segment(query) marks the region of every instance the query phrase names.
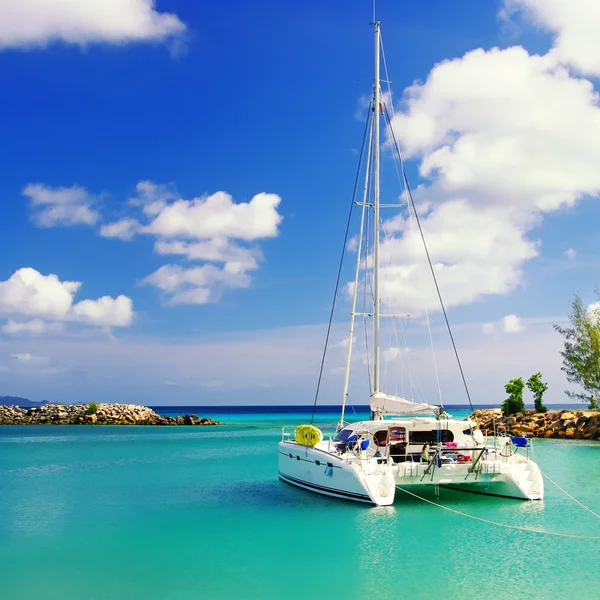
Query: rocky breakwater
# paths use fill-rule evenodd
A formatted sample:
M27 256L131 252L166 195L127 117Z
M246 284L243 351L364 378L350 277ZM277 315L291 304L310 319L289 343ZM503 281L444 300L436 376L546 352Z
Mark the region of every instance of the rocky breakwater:
M507 432L513 435L532 437L600 440L600 412L587 410L560 410L541 413L530 410L508 416L502 414L500 409L475 410L469 417L476 421L484 434L489 435L494 434L494 421L497 432Z
M59 425L68 424L126 425L192 425L197 426L218 425L222 423L209 418L200 418L196 415L192 414L177 417L161 416L148 407L138 405L118 404L98 404L94 413L90 414L90 405L81 404L73 405L57 405L49 404L36 408L21 408L17 406L0 406L0 425L55 424Z

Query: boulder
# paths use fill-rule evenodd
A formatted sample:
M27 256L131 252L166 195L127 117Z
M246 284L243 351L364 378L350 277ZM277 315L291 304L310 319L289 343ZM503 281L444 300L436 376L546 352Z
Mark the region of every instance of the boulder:
M588 439L593 439L597 437L600 432L600 427L595 426L590 428L585 431L585 437Z

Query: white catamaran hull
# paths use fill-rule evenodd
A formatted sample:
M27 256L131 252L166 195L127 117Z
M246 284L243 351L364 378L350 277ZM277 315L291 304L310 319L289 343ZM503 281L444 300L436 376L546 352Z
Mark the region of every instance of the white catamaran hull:
M382 506L390 505L394 502L396 486L405 487L438 485L458 490L525 500L543 500L544 488L542 476L537 464L523 456L481 461L474 470L472 463L432 465L427 463L409 462L390 464L377 458L363 459L357 457L350 460L329 452L323 448L303 446L292 441L279 442L278 453L278 467L280 480L315 493Z
M317 448L304 446L291 442L280 442L278 448L278 466L279 478L288 483L319 494L378 505L390 505L394 502L395 486L394 478L390 471L382 469L367 473L356 464L346 461L337 456Z

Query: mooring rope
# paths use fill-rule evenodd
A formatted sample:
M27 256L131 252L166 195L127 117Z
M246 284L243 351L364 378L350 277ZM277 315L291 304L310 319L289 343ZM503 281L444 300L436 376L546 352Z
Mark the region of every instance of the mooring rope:
M556 532L543 531L527 527L506 524L493 521L465 513L440 504L420 496L398 486L395 486L401 491L409 495L428 503L458 515L476 520L500 527L544 535L568 538L600 541L600 536L596 536L580 535Z
M540 471L544 477L545 477L554 485L561 491L576 503L596 517L600 519L600 515L599 515L588 507L586 506L574 497L548 476L547 474L540 469Z

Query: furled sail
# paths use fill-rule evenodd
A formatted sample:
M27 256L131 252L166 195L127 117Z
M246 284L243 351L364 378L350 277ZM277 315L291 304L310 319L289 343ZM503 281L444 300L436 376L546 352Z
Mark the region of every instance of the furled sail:
M393 415L397 416L404 415L415 415L430 414L437 415L440 411L439 407L423 403L417 403L395 395L390 395L380 392L376 392L371 396L370 403L371 410L382 415Z

